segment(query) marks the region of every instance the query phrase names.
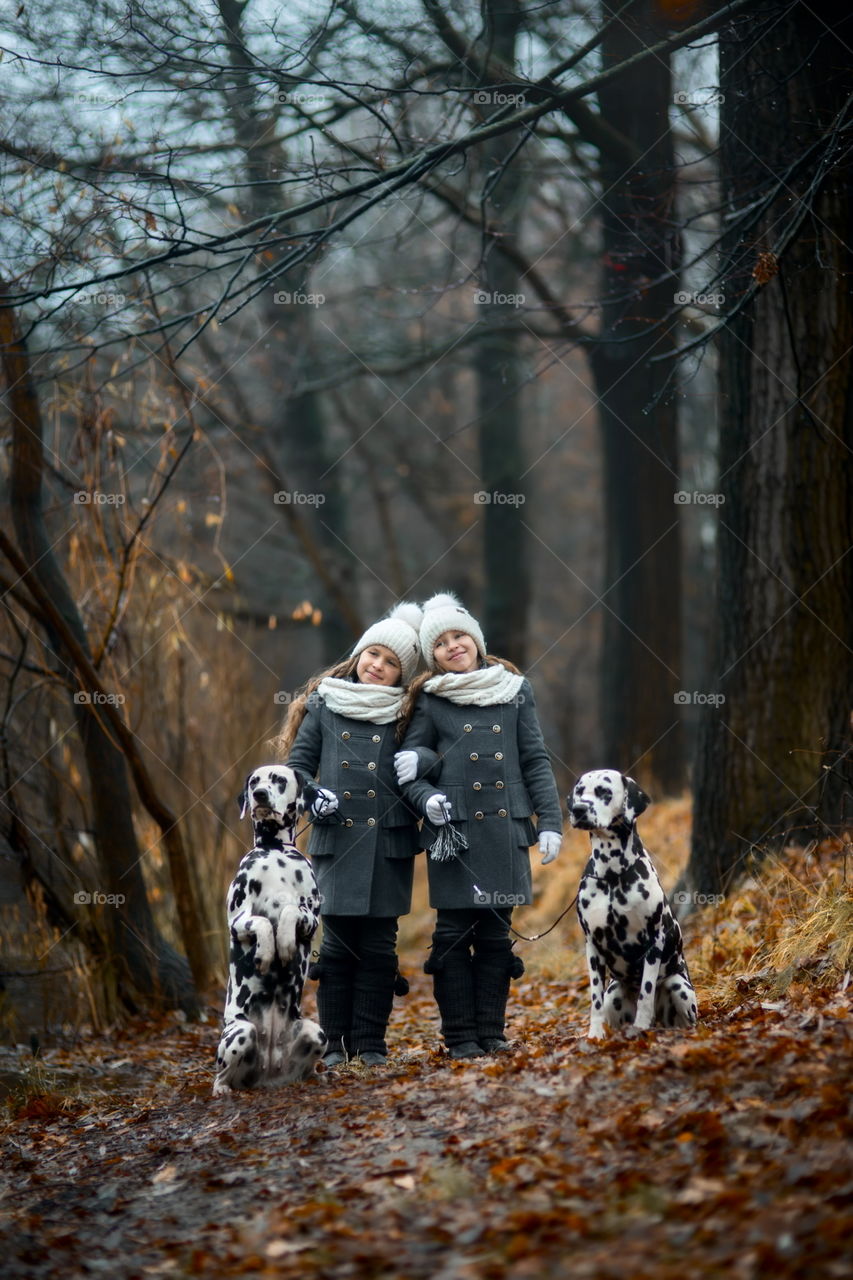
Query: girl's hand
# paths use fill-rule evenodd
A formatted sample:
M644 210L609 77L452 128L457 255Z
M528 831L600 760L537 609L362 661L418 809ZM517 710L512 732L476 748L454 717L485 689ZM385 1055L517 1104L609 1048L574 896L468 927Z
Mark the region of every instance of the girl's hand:
M556 859L560 850L562 839L561 833L556 832L544 831L539 833L539 850L542 855L541 865L547 865Z
M451 817L451 805L446 796L440 793L436 793L427 800L425 806L425 815L434 826L442 826L449 822Z
M315 818L324 818L329 816L338 809L338 798L334 792L324 788L317 788L317 795L311 806L311 811Z
M405 750L395 753L394 764L398 784L403 785L414 780L417 776L418 764L418 756L415 750Z

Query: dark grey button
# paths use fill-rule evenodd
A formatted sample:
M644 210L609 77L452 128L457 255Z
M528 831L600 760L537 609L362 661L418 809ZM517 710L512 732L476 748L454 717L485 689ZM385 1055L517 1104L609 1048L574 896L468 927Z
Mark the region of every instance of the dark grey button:
M350 767L348 761L345 760L341 762L341 767L346 769Z
M482 820L484 817L484 813L481 811L476 811L473 817L477 820Z
M505 785L503 781L498 781L495 783L496 789L503 789Z
M368 790L367 795L368 798L375 798L376 794L375 790Z
M507 815L507 810L502 808L498 812L498 816L504 819Z
M482 783L478 781L472 784L473 789L476 791L482 790Z
M348 790L343 793L343 798L346 799L351 799L351 794Z

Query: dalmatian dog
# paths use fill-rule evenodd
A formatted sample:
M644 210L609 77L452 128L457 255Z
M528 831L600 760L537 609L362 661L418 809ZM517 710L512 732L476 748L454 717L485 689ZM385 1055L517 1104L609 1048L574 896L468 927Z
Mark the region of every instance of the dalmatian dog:
M615 770L607 769L583 773L567 800L571 825L590 832L591 852L579 886L577 912L585 936L591 995L590 1039L602 1038L604 1024L617 1028L632 1025L638 1029L650 1029L655 1022L668 1027L689 1027L697 1023L697 1001L683 953L682 935L649 856L636 829L636 819L651 802L635 781ZM612 976L605 991L606 975Z
M294 829L308 805L316 816L330 813L337 805L336 797L306 781L298 772L285 766L267 765L249 774L239 800L241 818L250 810L254 828L254 846L242 859L227 894L227 917L231 940L229 974L222 1035L217 1051L214 1096L236 1089L293 1082L310 1078L324 1051L327 1037L318 1024L301 1016L300 1005L309 959L310 943L319 922L320 899L311 863L294 847Z

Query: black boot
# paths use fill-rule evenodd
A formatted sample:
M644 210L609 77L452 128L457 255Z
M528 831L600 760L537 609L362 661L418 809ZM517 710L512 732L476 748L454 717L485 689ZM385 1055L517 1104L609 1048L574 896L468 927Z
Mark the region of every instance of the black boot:
M490 951L478 951L473 960L476 1016L476 1037L483 1049L490 1053L508 1052L510 1047L505 1037L505 1015L511 977L520 977L524 970L523 960L511 952L508 946Z
M310 976L319 978L317 997L318 1020L328 1039L325 1055L326 1065L333 1066L344 1062L351 1052L351 1032L353 1017L353 963L322 957L312 968Z
M439 961L428 960L424 966L425 972L433 974L434 994L441 1016L441 1029L449 1054L453 1058L471 1058L484 1056L484 1051L477 1042L476 1025L474 979L470 956L466 953L450 952Z
M360 1056L363 1063L373 1066L384 1063L387 1053L385 1034L392 1007L397 971L397 962L394 956L376 956L358 962L354 980L351 1049L352 1053Z

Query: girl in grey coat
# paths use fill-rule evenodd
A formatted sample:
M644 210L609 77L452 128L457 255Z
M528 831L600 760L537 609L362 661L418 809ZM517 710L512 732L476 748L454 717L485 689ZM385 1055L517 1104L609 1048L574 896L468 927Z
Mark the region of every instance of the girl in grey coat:
M371 1066L386 1062L385 1034L396 988L401 995L408 988L398 976L396 945L398 917L410 911L414 856L421 848L417 813L401 797L395 776L396 730L408 684L420 660L417 628L422 616L416 605L402 604L364 633L347 660L310 681L303 695L292 704L278 748L289 766L319 780L323 799L308 847L320 894L324 936L313 976L318 976L318 1017L328 1039L326 1064L335 1067L352 1054ZM438 762L434 753L423 752L416 758L420 771Z
M512 953L509 932L513 906L532 902L529 848L538 838L532 815L537 814L539 848L545 865L559 852L562 828L561 807L530 684L511 664L488 656L480 625L452 595L442 593L426 603L419 635L423 656L431 671L413 683L406 715L411 716L398 759L398 772L406 798L425 816L423 843L434 852L428 862L430 902L438 911L426 972L432 973L445 1042L452 1057L465 1058L508 1049L503 1026L510 978L523 972L522 960ZM443 861L435 859L439 829L451 819L468 844ZM423 749L437 750L440 760L440 793L429 779L415 776Z

